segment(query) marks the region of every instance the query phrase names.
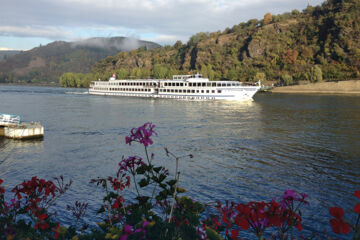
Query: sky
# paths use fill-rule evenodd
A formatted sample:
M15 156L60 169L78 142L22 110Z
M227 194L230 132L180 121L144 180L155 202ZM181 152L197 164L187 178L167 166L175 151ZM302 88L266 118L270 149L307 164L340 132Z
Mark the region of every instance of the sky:
M64 41L76 41L94 37L109 37L122 36L157 42L162 45L173 44L179 39L185 44L191 36L199 32L213 32L230 27L253 18L261 19L269 11L272 15L288 12L294 9L303 10L308 5L316 6L321 4L324 0L0 0L0 50L27 50L59 40Z

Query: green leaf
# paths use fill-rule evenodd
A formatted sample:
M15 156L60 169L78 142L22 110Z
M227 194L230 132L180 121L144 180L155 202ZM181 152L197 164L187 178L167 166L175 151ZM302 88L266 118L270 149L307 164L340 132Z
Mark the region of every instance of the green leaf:
M159 176L158 183L162 183L161 182L166 179L167 175L163 174L162 174Z
M144 178L142 179L138 182L138 183L141 188L145 187L145 186L149 185L150 181Z
M144 196L140 196L136 198L138 200L140 205L145 205L150 198L151 197Z
M223 238L214 230L208 227L206 229L206 235L208 239L213 240L223 240Z
M171 187L175 185L177 181L175 180L176 179L172 180L166 182L170 187L171 185Z
M136 169L136 173L139 174L143 174L147 171L148 167L147 165L143 165L141 166Z
M154 167L153 170L157 173L159 173L162 168L163 167Z
M102 207L97 211L97 215L98 214L105 212L105 210L104 206L100 206Z

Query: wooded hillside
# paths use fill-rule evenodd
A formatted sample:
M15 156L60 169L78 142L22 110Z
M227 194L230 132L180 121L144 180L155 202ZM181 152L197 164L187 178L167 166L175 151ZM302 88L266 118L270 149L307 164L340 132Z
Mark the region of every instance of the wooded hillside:
M206 33L201 32L196 34L185 44L178 41L172 46L167 46L150 50L142 48L135 51L123 52L96 63L91 72L98 78L105 80L115 71L119 78L133 77L138 78L152 77L157 78L170 77L174 74L193 72L200 72L211 79L226 79L246 81L269 80L281 81L285 85L291 84L301 80L316 82L324 79L329 80L333 79L340 80L360 77L360 0L327 0L320 6L313 7L309 6L301 12L296 10L291 12L278 15L272 15L268 13L260 20L252 19L221 31Z
M93 65L98 61L110 55L114 55L121 51L129 51L143 46L147 49L161 46L155 43L122 37L114 37L112 38L93 38L75 42L69 42L59 41L53 42L45 46L40 46L28 51L23 51L13 56L9 56L0 63L0 82L29 83L58 83L60 76L66 72L82 73L86 73L90 72Z

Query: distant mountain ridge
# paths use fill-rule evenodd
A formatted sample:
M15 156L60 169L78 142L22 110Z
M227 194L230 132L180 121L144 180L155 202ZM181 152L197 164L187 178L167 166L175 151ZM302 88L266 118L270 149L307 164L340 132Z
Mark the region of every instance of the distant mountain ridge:
M118 52L135 50L140 47L144 47L144 49L151 49L161 46L152 42L140 40L132 38L122 37L112 37L110 38L92 38L73 42L57 41L48 44L44 46L37 47L28 51L22 51L13 56L9 56L0 63L0 82L12 82L35 83L58 83L59 77L66 72L85 73L90 71L94 63L95 63L108 56L117 54Z
M7 59L9 57L17 54L21 52L20 50L0 50L0 62Z

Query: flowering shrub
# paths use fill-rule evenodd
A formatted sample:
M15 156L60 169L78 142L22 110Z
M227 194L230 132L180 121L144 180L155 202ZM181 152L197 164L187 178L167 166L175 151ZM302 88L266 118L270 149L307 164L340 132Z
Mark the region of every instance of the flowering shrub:
M75 225L68 227L63 227L56 219L56 212L52 210L56 200L70 188L72 182L65 183L63 177L55 178L51 181L35 177L23 182L12 189L13 196L9 202L5 201L5 189L0 178L0 239L118 239L122 240L141 239L208 239L212 240L229 239L243 239L245 230L257 239L295 239L300 236L304 239L308 239L300 235L303 222L301 214L301 209L304 205L308 205L307 195L293 190L286 190L283 195L268 202L262 201L253 201L248 203L218 202L214 205L203 204L183 195L187 191L179 187L180 173L178 169L179 160L183 158L194 158L191 154L178 156L165 148L166 156L175 160L176 168L173 177L165 167L155 165L155 155L149 152L149 147L154 143L152 137L157 135L153 123L146 123L138 128L133 128L125 139L126 144L138 143L144 147L144 156L134 155L122 158L114 175L102 178L93 179L89 182L102 188L104 192L103 200L97 212L103 219L96 228L89 229L87 225L78 226L81 219L86 213L88 204L77 201L72 205L67 205L66 209L70 212L76 221ZM345 219L345 211L339 207L330 207L330 226L335 234L352 234L353 239L360 239L360 203L357 203L353 210L357 217L354 225ZM135 197L130 198L124 193L129 190L135 193ZM360 191L355 191L355 196L360 200Z

